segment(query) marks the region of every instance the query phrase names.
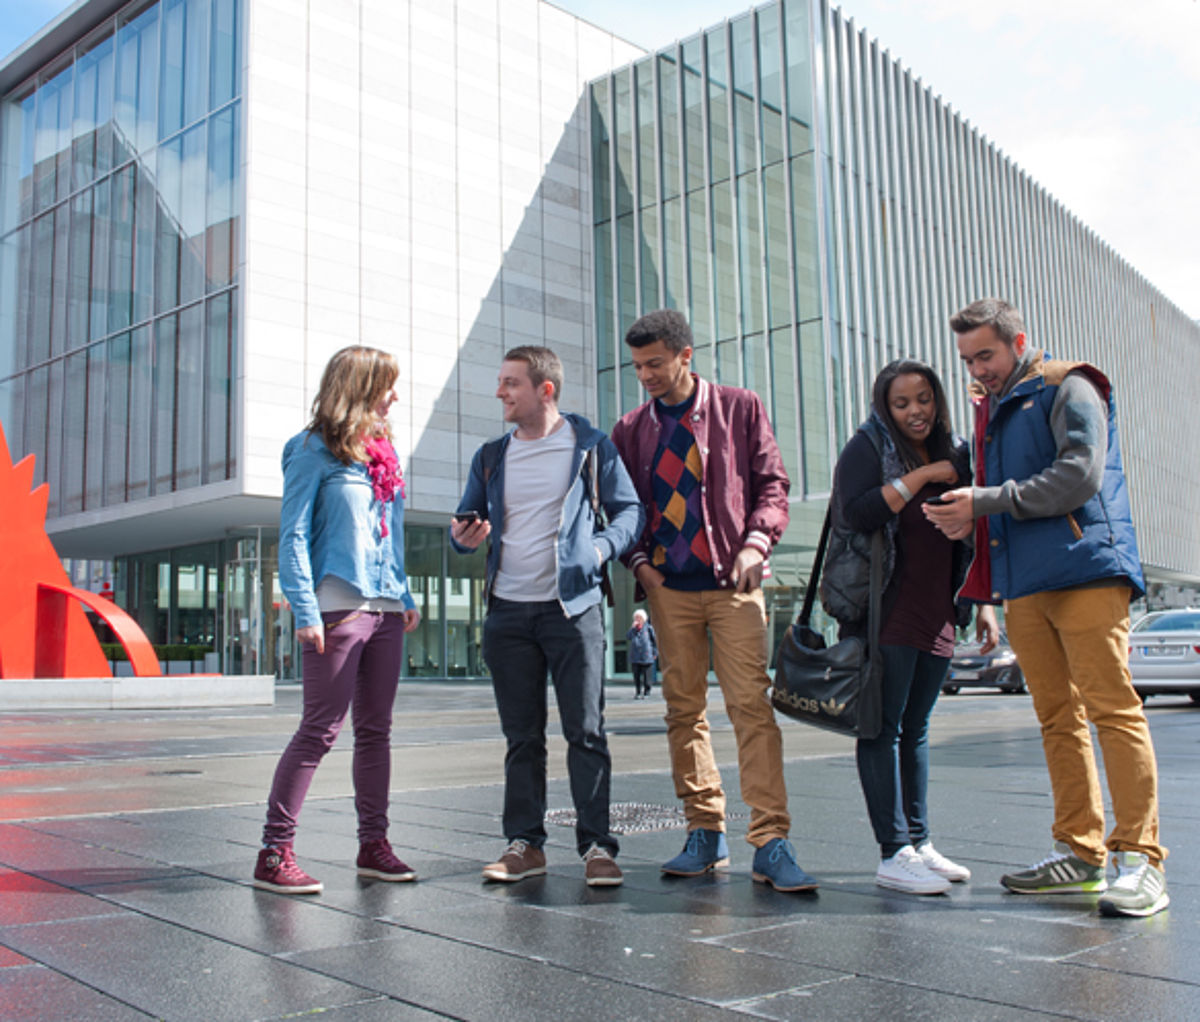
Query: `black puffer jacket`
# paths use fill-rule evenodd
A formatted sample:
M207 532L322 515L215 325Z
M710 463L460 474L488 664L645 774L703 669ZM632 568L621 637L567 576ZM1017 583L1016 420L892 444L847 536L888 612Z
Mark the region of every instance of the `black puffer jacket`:
M839 482L843 459L849 456L864 459L874 456L878 464L868 473L865 464L860 469L870 475L874 488L906 473L887 428L873 411L841 454L830 500L831 530L819 585L819 591L824 609L843 626L843 633L858 631L865 627L868 601L871 534L854 529L846 521L845 504L861 495L854 492L847 493ZM888 592L896 567L899 518L893 512L884 523L883 610L885 621L889 609ZM963 585L974 550L969 540L954 543L952 584L955 595ZM952 459L964 484L970 481L969 447L965 439L954 437ZM969 621L970 606L959 603L958 616L960 627Z

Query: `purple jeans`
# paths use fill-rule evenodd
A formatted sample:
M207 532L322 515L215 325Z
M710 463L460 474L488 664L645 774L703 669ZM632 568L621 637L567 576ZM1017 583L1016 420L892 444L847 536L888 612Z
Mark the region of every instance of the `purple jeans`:
M325 652L319 655L310 643L305 646L303 658L303 708L301 722L278 763L270 792L263 838L264 845L289 845L294 839L298 817L317 766L335 742L349 709L353 707L354 747L352 769L360 843L385 837L387 833L391 759L390 736L393 705L401 668L404 622L401 614L339 611L322 614L325 630Z

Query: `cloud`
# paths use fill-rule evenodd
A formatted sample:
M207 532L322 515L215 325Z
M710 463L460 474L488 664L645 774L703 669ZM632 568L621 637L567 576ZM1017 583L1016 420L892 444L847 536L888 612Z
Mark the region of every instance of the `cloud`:
M1194 239L1200 236L1200 208L1193 179L1200 164L1200 4L1190 0L1148 0L1138 3L1079 0L978 0L968 5L942 0L844 0L843 15L856 14L856 24L890 48L892 54L1140 272L1192 316L1200 316L1200 259Z

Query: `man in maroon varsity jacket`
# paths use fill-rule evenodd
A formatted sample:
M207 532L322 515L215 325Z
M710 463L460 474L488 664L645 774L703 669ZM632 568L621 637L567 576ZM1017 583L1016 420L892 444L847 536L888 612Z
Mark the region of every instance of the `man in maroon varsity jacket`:
M648 514L641 540L622 559L634 573L649 605L658 636L675 792L684 802L689 834L684 850L661 868L670 875L694 876L728 863L724 792L713 754L706 715L710 636L714 666L737 741L742 795L752 814L747 839L755 848L752 878L784 891L812 891L818 884L797 863L788 838L790 822L783 771L781 735L769 699L767 623L761 583L767 556L788 525L788 479L764 405L752 391L709 383L691 372L692 334L685 317L673 310L658 310L639 319L625 335L638 378L651 400L619 420L611 434Z

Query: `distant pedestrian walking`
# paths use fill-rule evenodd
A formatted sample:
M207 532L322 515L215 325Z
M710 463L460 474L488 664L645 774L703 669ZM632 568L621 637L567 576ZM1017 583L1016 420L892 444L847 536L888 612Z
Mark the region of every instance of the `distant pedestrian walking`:
M301 722L277 765L268 801L266 826L254 876L255 887L286 894L318 894L324 886L298 866L292 849L298 818L315 770L336 739L352 704L354 733L353 775L360 847L357 859L358 875L389 881L412 881L416 874L394 854L387 839L391 758L390 737L393 704L400 673L404 634L416 628L420 620L404 571L403 480L386 419L395 397L398 366L391 354L354 345L336 353L324 370L309 426L286 443L283 456L284 481L279 546L280 585L289 600L303 648L303 708Z
M633 612L632 627L627 631L628 655L635 683L635 699L648 696L652 688L658 654L657 642L653 626L649 623L647 613L640 608Z

